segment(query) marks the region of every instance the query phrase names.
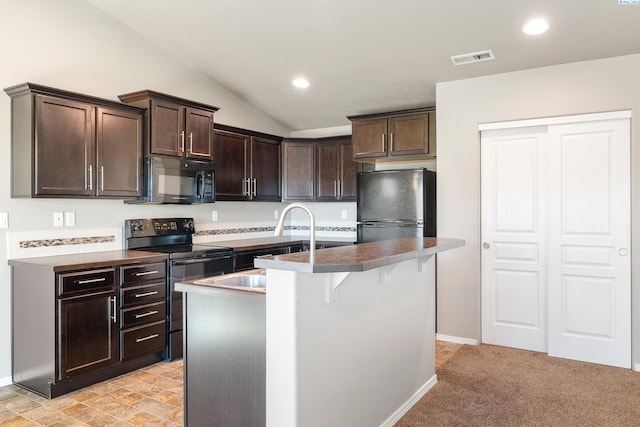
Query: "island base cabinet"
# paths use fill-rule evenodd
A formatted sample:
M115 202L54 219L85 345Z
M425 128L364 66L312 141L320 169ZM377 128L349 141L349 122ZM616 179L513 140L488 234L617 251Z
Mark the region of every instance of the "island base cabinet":
M259 293L223 290L215 290L208 295L190 292L185 294L185 353L184 357L185 375L185 426L194 427L227 426L260 427L265 426L266 386L266 362L265 295Z
M393 426L409 408L436 383L435 364L435 256L431 255L361 272L312 273L267 269L267 427L322 426Z

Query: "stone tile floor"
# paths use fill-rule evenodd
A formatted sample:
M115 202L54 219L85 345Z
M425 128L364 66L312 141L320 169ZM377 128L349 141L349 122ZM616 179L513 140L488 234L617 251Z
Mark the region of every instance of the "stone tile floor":
M183 364L181 360L173 362L161 362L125 375L93 385L54 399L48 400L14 385L0 387L0 425L6 427L12 426L29 427L73 427L78 426L105 427L109 426L118 427L142 426L149 427L174 427L183 425ZM437 341L436 346L436 370L463 345Z

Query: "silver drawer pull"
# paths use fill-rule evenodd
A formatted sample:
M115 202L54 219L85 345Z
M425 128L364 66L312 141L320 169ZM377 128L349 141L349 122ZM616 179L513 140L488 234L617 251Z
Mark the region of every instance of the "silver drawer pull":
M134 315L136 319L145 317L156 314L159 312L157 311L151 311L141 314Z
M135 298L138 298L148 296L154 295L158 294L158 291L150 291L152 292L148 292L140 294L135 294Z
M155 338L159 336L159 334L153 334L146 337L136 339L136 343L142 342L147 340Z
M91 283L102 282L106 281L106 278L102 277L104 278L99 278L82 280L78 280L77 283L80 284L87 284Z
M145 272L135 273L135 275L136 277L145 276L147 275L159 273L159 271L157 270L152 270L154 271L149 271Z

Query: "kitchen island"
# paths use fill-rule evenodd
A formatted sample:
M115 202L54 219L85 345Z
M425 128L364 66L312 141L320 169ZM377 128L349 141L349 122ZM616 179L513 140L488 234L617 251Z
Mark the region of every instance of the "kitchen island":
M423 395L436 383L435 362L435 254L464 245L463 240L440 238L408 238L325 249L316 251L313 265L309 263L309 252L304 252L256 258L254 266L266 269L267 282L266 301L266 426L391 426ZM202 292L202 286L188 285L181 288L186 292Z

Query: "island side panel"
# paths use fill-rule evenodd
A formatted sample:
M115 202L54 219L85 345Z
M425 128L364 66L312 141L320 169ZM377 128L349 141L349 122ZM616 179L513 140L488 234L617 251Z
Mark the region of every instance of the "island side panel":
M296 284L297 272L267 269L266 315L266 427L278 427L297 426L297 383L296 318Z
M286 375L290 394L296 397L287 404L280 402L279 410L289 410L289 419L279 418L280 426L357 426L392 425L421 396L435 383L435 292L434 257L430 256L424 264L418 258L370 271L349 273L335 291L327 293L327 287L336 282L336 276L331 273L292 273L288 276L279 276L280 281L295 283L285 292L279 289L273 298L288 297L287 311L287 317L295 316L294 324L285 328L289 336L277 350L284 354L289 351L295 355ZM267 365L268 415L269 410L271 382L281 382L282 372L270 372L269 357L281 357L274 348L270 353L268 338ZM272 283L268 274L268 292L267 331L268 337L271 317L269 299L275 287L280 287L281 283ZM268 416L268 426L276 426ZM282 321L286 318L280 312L277 316ZM280 364L279 369L288 369Z

